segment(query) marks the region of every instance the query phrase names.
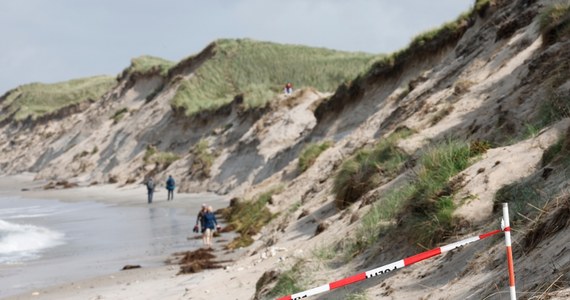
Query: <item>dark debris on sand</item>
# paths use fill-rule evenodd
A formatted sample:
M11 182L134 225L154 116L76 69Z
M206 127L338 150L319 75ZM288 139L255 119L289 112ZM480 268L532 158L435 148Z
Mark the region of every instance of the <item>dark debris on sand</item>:
M180 270L178 275L183 274L188 274L197 273L209 269L214 269L223 268L223 263L227 263L232 261L227 260L221 261L213 260L217 257L212 253L214 249L201 249L203 248L193 251L180 252L174 254L175 258L180 266Z

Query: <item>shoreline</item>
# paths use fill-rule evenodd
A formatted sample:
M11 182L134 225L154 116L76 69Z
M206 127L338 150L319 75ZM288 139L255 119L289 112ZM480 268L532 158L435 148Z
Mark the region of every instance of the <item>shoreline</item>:
M55 284L6 297L1 299L120 299L178 299L191 295L193 299L197 299L194 290L191 286L208 286L204 282L214 272L225 269L205 270L200 273L177 275L180 270L180 264L166 264L167 260L172 259L174 252L163 257L164 265L156 267L143 267L139 269L121 271L118 267L116 272L104 275L98 275L84 279L74 280L60 284ZM146 207L150 206L183 209L193 223L195 219L195 214L203 202L218 208L227 207L229 200L221 196L206 193L202 194L183 194L177 193L173 201L166 201L167 194L165 189L162 194L160 186L155 193L155 199L152 204L146 204L146 190L143 185L137 186L118 187L114 185L104 185L45 190L41 188L47 183L33 181L33 174L28 173L17 175L0 177L0 195L21 197L33 199L57 200L70 203L89 202L97 202L125 207ZM235 262L243 251L236 251L229 253L221 250L222 243L214 241L216 260L230 260ZM204 297L211 299L210 290L205 288ZM188 239L196 237L188 227Z
M34 174L30 173L7 176L0 176L0 193L9 196L20 196L33 199L45 199L58 200L64 202L79 202L92 201L101 203L125 206L131 206L148 207L146 188L142 184L134 186L132 185L121 187L115 184L105 184L89 186L80 186L71 188L53 189L42 189L49 182L43 181L33 181ZM157 187L154 196L152 206L167 207L189 209L204 202L210 203L216 208L226 207L229 203L228 197L210 193L198 193L194 194L178 193L174 194L174 200L170 201L166 201L167 195L166 189L162 187Z

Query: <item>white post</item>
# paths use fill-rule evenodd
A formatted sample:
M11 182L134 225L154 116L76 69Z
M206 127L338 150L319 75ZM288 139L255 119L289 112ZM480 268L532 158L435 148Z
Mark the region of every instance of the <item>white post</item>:
M514 271L514 266L512 252L512 248L510 228L509 215L508 203L502 203L503 211L503 218L504 226L503 230L505 233L505 241L507 256L508 268L509 274L509 278L510 300L516 300L515 280Z

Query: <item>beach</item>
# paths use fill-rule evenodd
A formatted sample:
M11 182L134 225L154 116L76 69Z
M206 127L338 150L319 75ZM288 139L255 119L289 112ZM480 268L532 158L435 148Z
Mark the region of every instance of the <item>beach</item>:
M211 194L175 194L174 201L166 201L166 190L158 186L152 205L146 203L146 190L143 185L125 188L109 185L46 190L41 188L46 182L32 182L33 174L0 177L0 226L11 238L0 240L0 298L5 299L200 299L190 295L199 293L190 287L203 284L208 272L177 276L179 265L164 263L173 253L198 249L202 243L191 230L201 203L207 203L217 209L227 206L227 199ZM119 271L126 265L141 265L138 269ZM218 256L223 244L215 242L214 253ZM13 247L25 247L25 251Z

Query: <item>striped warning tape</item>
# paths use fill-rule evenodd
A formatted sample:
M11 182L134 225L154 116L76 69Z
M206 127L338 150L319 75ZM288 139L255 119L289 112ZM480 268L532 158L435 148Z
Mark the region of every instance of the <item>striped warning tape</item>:
M516 300L515 276L514 273L514 265L512 253L512 250L509 215L508 203L503 203L503 218L501 223L501 227L505 234L505 242L507 258L508 267L509 275L509 280L510 300Z
M447 245L420 253L386 265L376 268L372 270L355 275L308 290L279 298L278 300L295 300L304 298L318 294L348 285L396 270L443 253L491 236L501 232L501 230L495 230L490 232L466 239Z

